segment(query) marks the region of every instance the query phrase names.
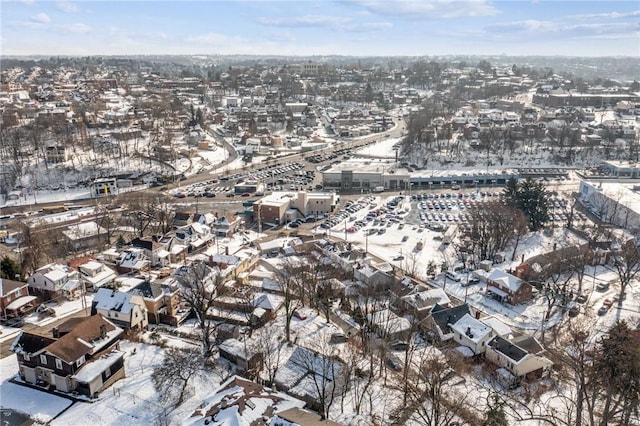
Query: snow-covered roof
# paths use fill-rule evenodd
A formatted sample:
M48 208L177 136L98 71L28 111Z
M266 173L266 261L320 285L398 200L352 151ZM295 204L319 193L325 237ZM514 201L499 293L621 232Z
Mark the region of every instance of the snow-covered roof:
M259 421L263 421L264 416L268 418L274 416L274 413L297 407L302 408L306 403L281 392L277 392L251 381L233 375L213 393L206 397L199 408L182 422L186 425L204 425L204 421L214 417L216 426L241 426L253 424Z
M481 319L482 322L493 329L496 334L502 336L506 336L512 333L512 331L510 327L499 319L493 316L489 316Z
M465 335L470 340L477 343L487 336L492 333L492 329L480 321L468 314L466 314L455 323L450 325L450 327L454 332Z
M124 356L124 352L116 350L113 351L87 363L72 376L72 378L81 383L88 383L100 375L109 367L115 363Z
M129 293L125 293L104 288L100 288L94 297L93 302L98 310L115 311L128 314L133 310L135 303L131 300L135 295Z
M523 282L522 280L500 269L494 268L488 276L488 280L498 283L500 287L511 292L515 292L519 289Z

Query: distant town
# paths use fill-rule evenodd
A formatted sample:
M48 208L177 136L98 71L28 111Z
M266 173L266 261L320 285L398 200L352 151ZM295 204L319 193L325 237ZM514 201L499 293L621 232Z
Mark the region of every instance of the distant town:
M0 79L0 405L6 424L363 425L637 425L640 421L640 79L598 74L575 58L559 69L510 57L418 58L184 56L3 58Z

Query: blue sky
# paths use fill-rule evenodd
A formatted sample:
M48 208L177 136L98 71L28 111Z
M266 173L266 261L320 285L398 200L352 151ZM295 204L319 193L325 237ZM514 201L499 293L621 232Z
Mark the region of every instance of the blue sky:
M295 0L273 1L258 0L144 1L114 0L108 1L0 0L0 55L180 54L355 55L426 55L475 54L605 56L613 55L640 56L640 1L557 0L528 0L494 1L482 0Z

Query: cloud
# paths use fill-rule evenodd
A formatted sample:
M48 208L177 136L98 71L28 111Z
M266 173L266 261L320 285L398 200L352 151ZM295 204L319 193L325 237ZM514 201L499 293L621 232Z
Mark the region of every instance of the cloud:
M322 28L327 28L344 32L357 32L380 31L392 28L394 24L387 22L355 22L352 18L340 16L318 15L303 15L303 16L269 18L261 17L257 18L257 22L263 25L284 28L309 28L313 27Z
M258 17L257 22L263 25L282 27L332 27L336 25L349 23L351 19L346 17L323 15L302 15L304 16L288 17L280 17L274 18Z
M67 13L74 13L79 11L79 9L77 5L65 0L61 0L56 2L56 8L61 11Z
M87 33L91 31L91 27L85 24L81 23L73 23L75 24L59 25L54 28L63 33L67 33L80 34Z
M42 12L30 17L30 20L35 23L42 24L47 24L51 22L51 21L50 17L46 14Z
M609 12L605 13L585 14L580 14L568 16L569 19L578 19L576 20L585 19L620 19L640 16L640 10L635 11L627 12Z
M396 1L384 0L346 0L351 3L363 7L367 11L371 13L387 16L400 16L411 19L443 19L463 17L486 16L492 16L501 13L498 9L486 0L400 0Z
M34 5L35 4L35 0L18 0L18 2L26 6L30 7Z
M524 20L497 24L485 27L485 31L495 34L525 34L540 35L549 34L566 37L579 37L610 36L617 39L620 35L627 35L640 30L640 23L636 22L606 22L596 23L566 24L562 22L534 20Z

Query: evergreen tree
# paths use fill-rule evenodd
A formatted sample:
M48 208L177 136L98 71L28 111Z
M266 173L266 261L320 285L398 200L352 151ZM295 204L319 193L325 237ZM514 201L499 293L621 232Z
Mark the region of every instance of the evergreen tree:
M501 402L496 394L493 394L488 402L488 408L484 422L481 424L484 426L508 426L508 423L504 409L504 404Z
M599 386L601 393L598 398L602 404L601 408L602 416L602 424L610 424L629 425L634 424L638 420L640 403L640 334L630 328L626 322L622 320L615 323L600 343L596 356L594 370L598 372Z
M16 279L16 276L21 276L21 270L19 264L8 256L4 256L0 262L0 278L4 278L14 280Z
M541 182L537 182L530 179L518 182L512 177L507 183L504 193L507 204L522 211L527 217L530 230L536 231L542 228L545 223L549 221L549 201L545 186Z

